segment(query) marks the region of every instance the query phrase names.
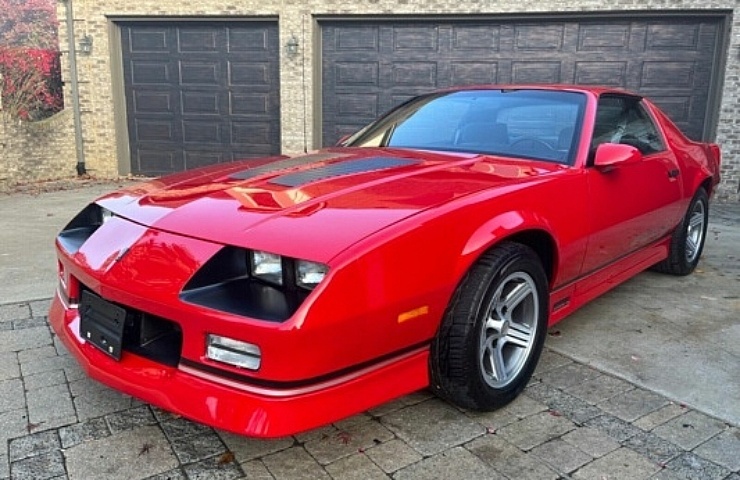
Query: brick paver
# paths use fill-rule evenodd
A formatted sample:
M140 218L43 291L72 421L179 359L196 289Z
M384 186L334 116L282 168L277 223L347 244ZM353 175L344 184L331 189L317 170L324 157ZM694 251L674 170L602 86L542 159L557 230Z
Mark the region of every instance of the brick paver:
M310 432L275 440L251 439L199 425L109 389L87 378L50 332L44 315L49 301L0 306L0 479L162 479L382 479L486 478L493 479L567 479L740 480L740 429L546 349L532 382L517 400L496 412L481 413L460 410L423 391L377 407L365 413Z

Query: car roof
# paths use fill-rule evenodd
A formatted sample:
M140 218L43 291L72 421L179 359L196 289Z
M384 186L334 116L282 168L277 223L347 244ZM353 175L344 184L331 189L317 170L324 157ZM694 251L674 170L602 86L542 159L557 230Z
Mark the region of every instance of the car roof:
M535 90L564 91L590 93L599 96L605 93L618 94L624 94L634 96L640 96L632 92L621 88L602 86L563 84L482 84L476 85L457 86L438 90L444 92L480 90Z

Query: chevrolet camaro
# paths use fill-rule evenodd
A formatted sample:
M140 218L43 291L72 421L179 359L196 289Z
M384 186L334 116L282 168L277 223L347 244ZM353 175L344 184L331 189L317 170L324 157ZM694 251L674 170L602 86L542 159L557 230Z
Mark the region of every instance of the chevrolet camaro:
M698 263L706 235L709 201L719 180L719 146L690 140L647 98L615 89L568 86L482 86L444 90L412 98L335 146L299 156L245 160L189 171L131 186L97 199L75 216L56 238L59 285L49 314L53 329L90 376L118 390L191 419L252 437L277 437L304 431L357 413L424 387L461 408L488 411L508 404L525 387L540 357L547 329L590 300L648 268L673 275L689 275Z

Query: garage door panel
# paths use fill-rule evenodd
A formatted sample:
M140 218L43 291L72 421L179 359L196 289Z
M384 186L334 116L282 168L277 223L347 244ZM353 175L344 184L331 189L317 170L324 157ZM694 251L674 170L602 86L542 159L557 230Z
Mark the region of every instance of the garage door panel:
M511 78L513 83L557 83L561 78L561 62L512 62L512 74Z
M247 86L251 87L258 86L263 86L268 87L278 79L271 78L270 71L270 65L266 63L260 63L246 62L242 63L232 62L229 65L229 83L233 86Z
M699 33L700 25L693 25L685 23L679 24L669 24L662 23L658 24L649 24L647 28L646 50L697 50L699 46Z
M578 35L577 51L584 52L606 51L609 52L627 52L629 48L630 30L630 24L597 23L579 26Z
M212 121L202 121L186 120L182 121L183 142L187 143L204 144L208 143L215 144L220 144L224 142L223 131L220 119L216 119Z
M515 28L515 40L514 45L516 50L521 51L541 51L545 50L556 51L561 51L564 42L565 26L560 23L555 25L523 25Z
M220 152L214 152L210 150L198 151L189 150L189 151L184 152L184 169L190 169L202 167L219 163L223 163L232 160L224 158L224 153Z
M178 29L178 37L179 51L184 53L203 52L218 53L218 36L221 31L215 30L210 26L205 28L182 28Z
M405 93L397 93L390 96L390 101L388 104L384 105L381 111L384 112L388 110L394 106L405 102L416 96L421 94L425 91L422 89L417 89L419 90L409 91Z
M499 49L501 33L500 28L484 26L467 26L463 27L453 26L451 31L452 39L452 51L462 50L466 52L480 50L487 52L496 51Z
M170 63L164 61L132 61L130 65L132 85L157 84L169 85L172 79Z
M267 55L271 53L269 39L269 33L267 29L258 29L232 28L228 30L228 50L231 52L248 52L257 53L261 52Z
M694 62L644 62L641 79L641 86L644 88L679 88L692 89L694 85L695 71L695 66Z
M218 115L220 112L220 94L217 92L185 91L181 93L181 105L183 114L208 115Z
M144 90L146 91L133 90L132 92L134 109L133 107L134 113L169 114L173 112L173 103L171 99L171 93L168 91L162 91Z
M210 62L192 62L187 61L179 63L180 77L180 85L218 85L221 83L220 76L220 62L216 61Z
M175 150L164 148L160 149L152 148L139 148L134 152L132 165L137 171L146 172L160 172L179 171L184 169L182 150Z
M270 102L268 94L252 93L253 94L237 93L230 93L230 114L237 116L254 115L262 117L269 114L269 108Z
M379 76L379 66L377 62L337 62L334 66L335 80L336 86L358 86L363 85L368 86L378 86Z
M169 47L167 39L167 30L158 28L150 29L152 28L142 29L134 28L129 36L128 49L124 47L124 51L139 53L149 53L156 52L165 53L169 52Z
M652 97L680 98L669 102L677 112L690 111L675 120L691 138L703 139L709 97L714 75L721 17L665 16L661 18L635 15L630 21L585 15L581 19L555 20L542 17L532 21L503 20L499 21L468 20L415 22L393 21L360 22L344 21L326 21L321 24L322 55L322 140L324 145L334 144L339 137L373 120L373 109L364 110L357 103L362 99L351 95L377 95L377 113L382 113L414 94L450 86L485 83L570 83L624 87ZM339 111L354 112L351 121Z
M135 126L137 138L145 142L169 142L174 140L175 135L170 121L168 120L159 121L153 120L137 120Z
M376 53L379 49L379 27L370 27L354 26L346 28L338 28L332 46L334 50L371 51Z
M451 85L468 85L494 83L498 83L498 63L462 62L453 62L451 65Z
M438 39L438 31L435 25L423 27L397 27L393 29L393 51L412 51L429 53L438 51L439 44Z
M626 87L627 62L598 62L588 61L586 62L576 62L575 67L575 78L574 83L581 85L603 85L613 87Z
M354 118L359 115L364 117L371 116L375 117L379 115L378 106L378 94L338 94L337 99L337 107L336 116Z
M259 122L245 122L235 121L231 123L231 142L236 145L252 145L265 147L270 145L270 140L272 136L272 125Z
M391 83L390 87L399 86L413 86L434 88L438 84L437 79L437 62L399 62L393 64L392 68Z
M155 175L242 158L277 154L280 149L279 97L279 49L277 23L264 21L246 22L182 22L154 21L121 24L122 46L129 140L133 173Z

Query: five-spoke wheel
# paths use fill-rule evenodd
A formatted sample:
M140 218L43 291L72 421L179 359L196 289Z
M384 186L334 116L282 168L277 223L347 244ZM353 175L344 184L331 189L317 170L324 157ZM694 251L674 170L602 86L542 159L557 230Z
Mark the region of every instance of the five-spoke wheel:
M480 337L480 354L481 368L484 373L484 378L491 387L498 388L504 387L516 378L525 365L534 344L534 335L539 316L537 289L531 276L523 272L516 272L503 279L494 293L487 309L487 319L483 322Z
M707 216L705 203L700 201L695 201L692 205L688 215L688 223L686 233L686 246L685 253L687 263L694 263L697 259L703 246L704 238L706 227L706 220Z
M695 194L684 217L673 233L667 258L653 267L654 270L675 275L688 275L695 269L698 263L705 243L708 220L708 194L703 188L699 188Z
M432 389L440 396L462 407L479 410L491 410L502 406L514 399L526 385L536 365L543 345L547 321L548 289L547 278L539 258L531 248L515 242L503 242L482 256L471 268L456 291L432 345L430 359L430 373Z

